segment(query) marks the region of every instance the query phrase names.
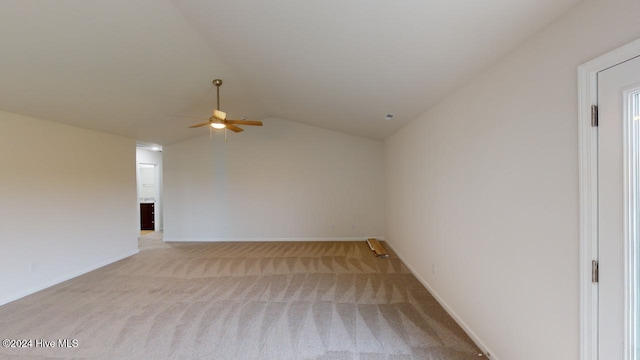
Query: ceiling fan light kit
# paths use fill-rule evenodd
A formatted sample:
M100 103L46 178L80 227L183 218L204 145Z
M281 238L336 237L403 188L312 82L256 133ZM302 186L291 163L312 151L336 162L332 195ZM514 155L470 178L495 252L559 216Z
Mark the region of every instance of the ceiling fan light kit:
M208 120L208 122L193 125L189 128L196 128L208 125L214 129L228 129L237 133L245 130L236 125L257 126L261 126L263 125L261 121L254 121L242 119L243 120L227 120L227 114L220 110L220 87L223 83L221 79L215 79L212 83L216 86L217 104L216 109L213 110L213 115Z

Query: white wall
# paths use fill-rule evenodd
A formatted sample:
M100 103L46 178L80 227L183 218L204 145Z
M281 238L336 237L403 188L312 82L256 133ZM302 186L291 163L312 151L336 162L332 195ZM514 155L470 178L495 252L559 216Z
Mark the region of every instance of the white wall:
M153 170L153 179L156 183L156 187L152 189L155 204L154 208L155 214L154 218L156 231L162 231L163 227L163 159L162 152L158 151L152 151L141 148L136 148L136 156L138 187L138 203L143 202L150 202L142 200L150 197L149 190L151 189L144 189L140 180L142 179L140 164L152 164L156 166ZM138 222L140 215L138 210ZM146 171L147 175L150 171Z
M387 220L387 239L405 260L496 357L507 360L578 359L579 339L577 96L577 66L608 51L640 37L640 1L609 0L584 2L465 86L459 89L385 142L388 213Z
M384 175L382 142L357 137L294 122L272 118L264 121L264 127L248 127L241 134L229 133L226 144L222 132L217 132L212 142L209 135L163 147L165 216L164 237L166 241L194 240L201 241L232 239L236 240L257 239L338 239L380 237L384 234Z
M157 198L158 186L155 174L156 170L155 165L149 165L149 167L145 166L140 166L138 169L138 193L139 201L141 202L147 199L152 202L155 202Z
M0 246L0 305L137 252L135 161L135 144L132 140L0 111Z

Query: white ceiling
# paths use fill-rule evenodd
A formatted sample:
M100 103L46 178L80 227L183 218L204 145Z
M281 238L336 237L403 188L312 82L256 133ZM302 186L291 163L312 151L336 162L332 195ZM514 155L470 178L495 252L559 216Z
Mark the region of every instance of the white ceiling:
M381 140L426 110L438 100L576 4L580 0L486 0L482 1L420 0L391 1L381 0L335 0L313 1L277 0L121 0L99 1L67 0L50 1L28 0L1 0L0 8L0 110L18 113L134 138L147 142L166 144L205 134L207 129L187 129L195 120L176 117L171 114L183 114L206 118L215 105L215 89L210 80L222 77L221 108L232 117L263 118L273 116ZM382 119L388 113L397 114L392 122Z

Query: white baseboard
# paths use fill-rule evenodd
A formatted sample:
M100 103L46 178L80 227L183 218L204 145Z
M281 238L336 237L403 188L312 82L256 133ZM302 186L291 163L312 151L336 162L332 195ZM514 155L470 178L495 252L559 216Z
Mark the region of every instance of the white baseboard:
M0 299L0 306L1 306L37 292L58 284L71 279L105 266L115 262L139 253L138 249L127 252L119 256L114 257L78 271L59 277L55 279L33 287L10 296Z
M325 238L317 237L319 238L169 238L165 237L162 241L167 242L303 242L326 241L365 241L373 236L368 237L347 237ZM384 240L384 237L374 237L377 239Z
M404 257L387 242L385 242L407 267L410 271L423 285L446 311L467 334L472 340L481 350L483 353L491 355L486 359L496 360L500 360L498 356L484 344L484 343L476 334L462 319L444 300L430 285L425 279L421 277L415 269L406 261Z

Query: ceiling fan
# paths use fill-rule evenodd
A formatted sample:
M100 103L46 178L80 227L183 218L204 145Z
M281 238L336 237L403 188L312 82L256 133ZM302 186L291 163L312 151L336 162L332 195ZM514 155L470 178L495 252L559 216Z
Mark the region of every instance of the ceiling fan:
M236 120L226 119L227 115L226 113L220 110L220 100L219 89L223 82L219 79L215 79L212 83L216 86L217 94L217 106L212 115L207 122L202 123L189 126L191 128L196 128L208 125L215 129L228 129L237 133L245 130L236 125L261 126L264 124L260 121L246 120Z

